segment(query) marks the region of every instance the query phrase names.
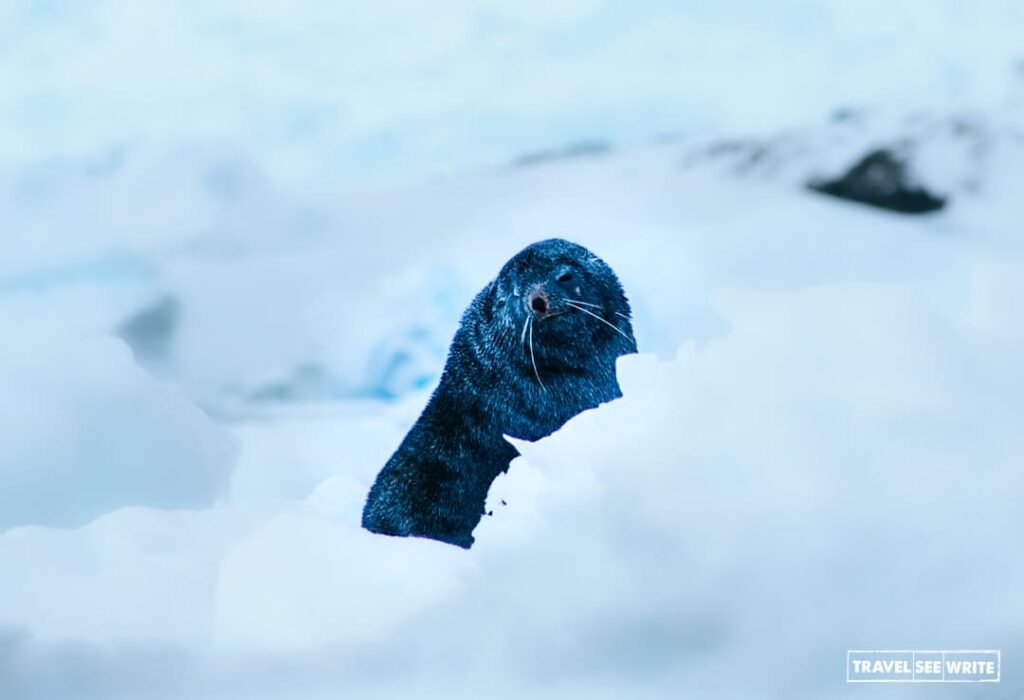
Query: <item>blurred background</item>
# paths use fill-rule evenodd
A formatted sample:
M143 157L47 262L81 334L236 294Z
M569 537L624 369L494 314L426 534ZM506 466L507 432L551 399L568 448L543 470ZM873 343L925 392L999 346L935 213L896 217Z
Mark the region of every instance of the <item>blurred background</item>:
M0 698L219 697L418 697L536 693L562 697L838 697L850 693L841 670L845 648L986 648L1023 649L1020 491L1024 273L1021 184L1024 173L1024 4L1010 0L814 0L610 3L597 0L337 3L8 0L0 8L0 672ZM632 302L641 357L619 370L626 398L576 421L515 464L502 488L521 504L486 523L471 553L368 536L357 528L363 494L435 386L460 313L507 259L533 241L558 236L589 246L617 271ZM993 696L1016 697L1022 688L1008 670Z
M991 0L968 7L956 2L815 2L792 0L767 4L732 0L688 6L650 1L625 4L572 0L556 4L532 2L453 2L428 10L413 3L388 0L359 10L333 3L304 2L290 9L270 2L218 3L9 2L3 8L3 160L18 169L58 162L114 166L147 150L165 151L191 143L224 148L288 191L332 193L344 186L411 182L504 164L529 153L577 142L599 142L609 146L640 145L671 137L760 134L818 121L835 110L900 105L986 106L1004 97L1020 52L1020 4Z

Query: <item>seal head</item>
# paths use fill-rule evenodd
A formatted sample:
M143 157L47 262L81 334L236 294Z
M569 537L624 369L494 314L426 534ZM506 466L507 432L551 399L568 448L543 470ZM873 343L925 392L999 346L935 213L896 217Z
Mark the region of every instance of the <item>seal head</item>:
M532 441L549 435L578 413L621 396L615 373L615 358L636 350L628 301L611 267L584 247L559 238L533 243L511 259L470 304L453 339L441 380L420 417L378 475L364 506L362 525L372 532L389 535L426 537L469 548L474 541L472 532L482 516L489 486L519 453L504 439L505 435Z

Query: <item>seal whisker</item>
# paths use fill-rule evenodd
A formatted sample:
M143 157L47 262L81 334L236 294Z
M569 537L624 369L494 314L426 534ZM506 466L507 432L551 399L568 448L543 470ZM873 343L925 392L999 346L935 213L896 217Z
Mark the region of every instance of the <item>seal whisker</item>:
M573 303L568 303L569 306L575 309L591 316L608 326L631 342L636 349L636 344L630 336L616 326L600 316L582 307L574 305Z
M616 311L615 314L627 320L631 320L631 316L624 314L620 312Z
M567 302L571 302L585 306L594 308L603 309L600 305L579 300L575 299L566 299Z
M532 331L533 327L532 318L528 318L529 334L529 345L531 361L536 378L542 389L546 389L546 388L539 376L539 372L536 365L533 344L533 335Z
M530 316L527 316L526 320L525 320L521 335L520 344L521 346L525 344L526 339L527 327L529 325L531 318Z

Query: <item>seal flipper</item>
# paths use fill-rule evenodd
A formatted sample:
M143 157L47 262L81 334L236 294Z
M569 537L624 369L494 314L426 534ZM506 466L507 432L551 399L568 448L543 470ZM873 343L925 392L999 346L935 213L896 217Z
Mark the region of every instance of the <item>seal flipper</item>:
M437 456L419 454L404 444L382 469L369 493L362 515L362 527L374 533L395 536L415 536L439 540L468 549L474 542L472 531L480 518L459 517L464 509L465 495L463 491L465 478Z

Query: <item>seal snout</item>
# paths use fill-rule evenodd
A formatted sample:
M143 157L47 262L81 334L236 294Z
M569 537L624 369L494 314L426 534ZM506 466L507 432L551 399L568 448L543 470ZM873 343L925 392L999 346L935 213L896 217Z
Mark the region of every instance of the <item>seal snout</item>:
M537 288L530 292L527 300L529 309L543 318L549 315L551 309L549 299L547 294L543 289Z

